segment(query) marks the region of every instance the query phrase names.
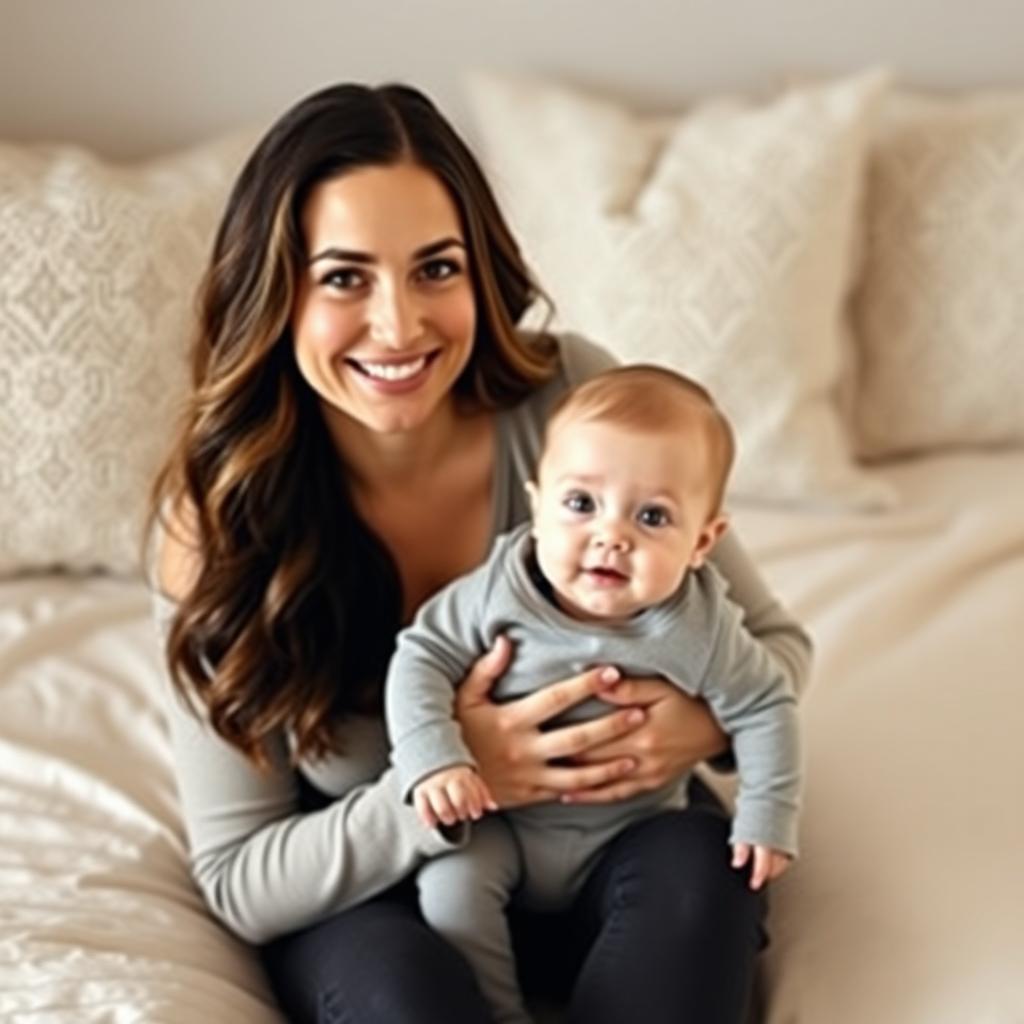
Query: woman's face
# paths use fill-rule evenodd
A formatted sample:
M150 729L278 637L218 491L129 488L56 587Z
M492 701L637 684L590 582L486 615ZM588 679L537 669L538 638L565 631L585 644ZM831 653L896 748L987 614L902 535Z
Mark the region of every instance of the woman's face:
M307 261L301 272L291 322L297 361L301 374L317 394L334 433L359 425L378 434L414 431L451 403L451 388L471 356L476 318L466 243L455 204L438 178L430 171L407 162L393 165L363 167L318 184L312 191L301 214Z

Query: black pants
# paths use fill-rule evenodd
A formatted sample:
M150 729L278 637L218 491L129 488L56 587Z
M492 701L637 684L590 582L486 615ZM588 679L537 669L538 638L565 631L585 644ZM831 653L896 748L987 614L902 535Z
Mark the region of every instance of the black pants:
M570 1024L738 1024L745 1019L757 952L764 946L764 898L748 890L747 875L729 867L728 820L699 783L694 783L688 810L662 813L628 828L611 844L572 908L558 915L530 915L512 910L510 915L520 975L527 997L564 1002ZM292 1024L491 1024L491 1017L464 959L424 925L416 910L415 889L410 882L308 929L288 935L263 947L263 960L274 991Z

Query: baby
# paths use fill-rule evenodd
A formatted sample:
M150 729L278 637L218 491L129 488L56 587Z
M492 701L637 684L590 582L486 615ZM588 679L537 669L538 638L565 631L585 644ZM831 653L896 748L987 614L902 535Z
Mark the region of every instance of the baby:
M404 791L428 826L455 820L474 822L463 848L424 864L417 878L426 921L466 954L501 1024L529 1022L517 984L505 909L510 897L533 910L557 910L572 902L606 843L637 818L686 804L686 778L628 800L600 805L554 802L497 811L453 716L454 689L476 658L504 633L516 644L512 664L493 689L495 700L510 700L596 664L612 664L627 676L660 676L705 701L732 741L740 779L731 837L733 866L751 865L751 885L756 889L785 870L796 851L799 761L795 699L781 670L748 633L707 556L727 525L720 508L734 452L731 428L703 387L675 373L651 366L628 366L604 372L567 394L550 417L535 482L528 485L533 522L499 537L484 565L449 585L423 606L412 625L400 634L386 685L386 710L394 760ZM569 711L563 721L609 713L611 706L595 699Z

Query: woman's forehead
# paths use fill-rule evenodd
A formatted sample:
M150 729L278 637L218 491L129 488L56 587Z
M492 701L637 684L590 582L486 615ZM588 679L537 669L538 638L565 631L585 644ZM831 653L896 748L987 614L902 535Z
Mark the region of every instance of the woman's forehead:
M313 252L327 246L381 255L393 252L405 255L426 244L445 237L464 238L458 211L447 189L434 172L415 164L401 163L392 165L362 167L319 183L311 191L303 210L302 221L308 248Z

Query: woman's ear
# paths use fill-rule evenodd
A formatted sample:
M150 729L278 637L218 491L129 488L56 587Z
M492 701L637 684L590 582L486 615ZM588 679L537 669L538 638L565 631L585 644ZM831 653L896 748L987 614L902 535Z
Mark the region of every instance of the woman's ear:
M719 513L708 521L699 534L690 558L689 564L691 568L698 568L703 565L714 546L728 528L729 522L725 514Z
M540 511L540 494L538 484L534 481L530 480L525 482L525 489L527 493L530 508L531 518L534 528Z

